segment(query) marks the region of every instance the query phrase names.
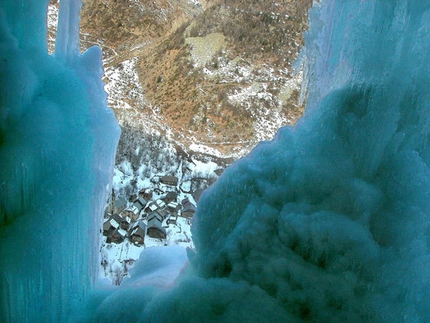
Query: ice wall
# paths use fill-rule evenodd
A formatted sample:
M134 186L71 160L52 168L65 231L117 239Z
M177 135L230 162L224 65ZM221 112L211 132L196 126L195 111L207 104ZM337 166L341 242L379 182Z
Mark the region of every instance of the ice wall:
M228 169L210 191L202 198L193 228L193 237L197 252L190 260L201 276L211 279L226 278L233 282L244 281L259 288L297 319L314 322L430 322L429 286L430 152L429 148L430 112L429 81L430 1L323 1L310 11L311 27L306 37L306 55L308 90L306 113L296 126L280 129L273 141L260 144L251 154Z
M104 193L109 182L114 151L119 133L113 114L106 107L106 98L100 78L102 73L100 49L93 48L81 56L78 51L78 39L79 1L62 0L56 51L52 57L47 54L46 31L46 16L48 1L5 1L0 1L0 322L76 322L74 313L84 306L97 277L98 263L98 231L101 221L101 203L105 201Z

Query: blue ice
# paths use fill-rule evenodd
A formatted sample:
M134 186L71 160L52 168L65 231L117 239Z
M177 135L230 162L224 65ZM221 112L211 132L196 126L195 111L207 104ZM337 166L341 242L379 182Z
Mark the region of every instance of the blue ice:
M106 105L106 97L101 80L102 70L100 49L94 47L80 56L78 49L77 27L80 2L62 0L56 52L53 56L47 55L46 26L46 16L48 1L4 1L0 2L0 322L75 322L73 311L82 312L98 276L98 234L101 218L101 210L106 200L106 187L109 183L114 152L119 135L119 128L112 112Z
M95 48L82 55L77 52L77 2L63 0L65 24L57 52L52 57L46 54L44 19L46 3L36 5L30 1L0 2L0 79L1 83L0 108L0 301L2 322L333 322L430 322L429 285L430 153L429 149L430 113L429 87L430 1L318 1L309 12L310 28L306 35L302 61L305 72L306 112L295 126L280 129L273 140L260 143L249 155L233 164L202 197L193 224L193 238L196 249L185 251L177 247L145 250L124 285L116 289L97 280L97 233L118 131L102 90L100 52Z

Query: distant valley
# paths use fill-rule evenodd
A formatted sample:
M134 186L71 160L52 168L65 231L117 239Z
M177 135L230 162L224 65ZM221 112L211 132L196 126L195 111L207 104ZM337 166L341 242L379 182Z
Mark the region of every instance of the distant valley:
M307 10L311 4L311 0L286 1L273 1L235 0L231 1L165 0L140 1L136 0L85 0L82 10L81 35L82 50L97 44L103 49L106 87L109 95L109 104L113 109L121 126L134 130L158 133L178 143L188 150L191 144L202 144L218 150L223 154L240 156L249 151L258 141L271 139L280 126L293 124L302 113L303 107L299 102L301 79L301 71L294 71L293 65L303 43L302 33L307 27Z
M215 162L222 168L249 152L260 140L271 140L279 127L294 124L303 111L303 103L300 99L301 70L293 67L303 43L303 33L307 27L307 12L312 0L280 0L274 1L250 0L153 0L149 1L129 0L85 0L81 12L81 46L83 51L96 44L103 49L104 79L109 105L113 110L122 129L122 133L116 157L116 169L124 174L132 169L134 179L131 183L137 183L144 167L146 175L162 174L180 176L193 169L194 160ZM51 0L48 15L48 47L53 50L58 9L58 0ZM136 187L114 187L118 192L143 189Z
M153 182L152 178L169 175L178 178L178 184L170 190L178 195L178 202L189 198L196 205L195 194L209 187L232 162L248 153L259 141L272 139L279 127L294 124L304 111L300 92L303 72L294 66L303 42L302 34L307 27L307 10L311 5L311 0L284 1L232 0L150 0L85 0L81 13L81 51L97 44L103 51L104 79L109 105L113 110L122 130L115 160L112 195L127 200L126 210L131 209L139 191L153 189L156 199L164 199L166 193ZM118 284L127 273L129 267L140 253L140 248L125 240L117 244L108 242L110 237L107 233L102 243L102 264L105 275ZM159 241L146 237L143 246L176 244L193 245L187 235L190 231L190 222L169 224L167 216L160 224L166 228L167 238ZM48 48L53 52L59 0L51 0L48 12ZM130 228L141 222L147 225L147 214L142 212L135 215L138 219L130 222ZM110 223L110 214L103 223Z

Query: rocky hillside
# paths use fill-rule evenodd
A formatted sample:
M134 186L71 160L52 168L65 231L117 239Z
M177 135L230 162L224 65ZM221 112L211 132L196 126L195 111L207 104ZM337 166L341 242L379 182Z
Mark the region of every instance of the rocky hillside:
M128 129L127 133L155 133L174 141L186 151L196 144L217 150L223 154L239 156L248 151L260 140L270 139L280 126L294 123L303 111L299 103L300 72L295 72L292 66L303 43L302 34L307 26L307 10L311 5L312 0L143 0L84 0L81 16L81 44L83 50L95 44L103 48L106 89L109 95L109 102L122 126ZM50 15L55 20L57 0L51 0ZM51 18L49 39L55 38L55 23Z

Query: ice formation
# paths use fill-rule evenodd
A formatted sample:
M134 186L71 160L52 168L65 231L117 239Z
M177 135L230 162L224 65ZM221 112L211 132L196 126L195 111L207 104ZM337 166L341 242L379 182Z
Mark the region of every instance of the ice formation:
M98 232L101 221L101 207L106 200L103 195L109 182L110 169L119 133L113 113L106 106L106 97L101 80L102 70L100 49L94 47L80 56L78 48L79 1L62 0L56 50L53 56L48 55L46 37L46 16L48 0L22 1L5 0L0 2L0 322L75 322L73 312L80 312L95 284L98 267Z
M230 167L212 189L202 198L194 226L193 237L197 252L189 259L199 275L208 279L228 279L233 282L246 282L253 287L257 286L295 319L314 322L430 322L429 285L430 148L429 144L430 116L429 83L430 1L323 1L310 11L311 28L306 37L306 56L308 84L307 111L296 127L281 128L273 141L260 144L250 155Z
M23 1L0 2L0 63L1 75L0 154L2 163L0 171L0 253L1 321L144 322L430 322L429 274L430 158L429 142L430 118L429 81L430 1L344 1L326 0L317 2L310 12L310 30L307 34L304 55L307 85L307 106L305 115L295 126L280 129L273 141L260 143L248 156L233 164L201 199L193 225L193 238L197 250L188 250L188 264L184 252L176 248L148 249L143 252L130 279L117 289L94 283L94 251L98 202L90 199L103 190L111 152L105 145L114 141L112 115L95 103L104 102L105 96L88 88L99 88L100 58L93 50L81 56L74 52L74 43L65 46L62 55L46 56L42 12L47 6ZM111 136L102 142L97 139L102 131ZM66 34L75 33L73 25Z

